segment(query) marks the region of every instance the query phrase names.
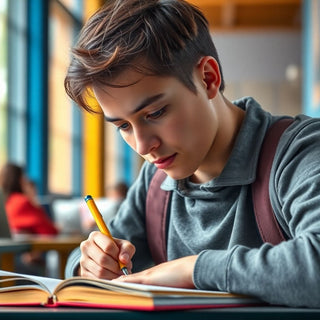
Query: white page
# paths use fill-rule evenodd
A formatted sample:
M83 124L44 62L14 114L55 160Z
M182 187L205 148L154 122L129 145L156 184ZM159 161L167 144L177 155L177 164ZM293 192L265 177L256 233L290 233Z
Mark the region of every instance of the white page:
M145 291L152 291L157 292L166 291L174 293L184 292L197 293L210 293L229 294L225 292L212 291L193 289L188 289L172 287L166 287L162 286L150 285L123 282L115 280L104 280L112 285L112 284L126 288L128 288ZM0 276L20 276L34 280L44 284L48 288L51 293L59 283L64 280L53 278L43 277L34 275L22 274L11 272L0 270ZM81 277L77 277L78 281L82 282L81 281ZM88 279L94 281L94 279ZM104 281L103 279L100 280Z
M34 280L34 281L42 283L48 290L49 291L52 293L57 285L63 280L59 279L44 277L32 275L24 274L17 273L0 270L0 276L19 277L25 277L25 278Z
M115 280L105 280L101 279L101 280L116 286L142 291L147 291L145 292L151 291L156 292L167 291L171 293L177 293L177 294L185 292L192 293L204 293L213 294L217 293L221 295L228 295L228 292L213 291L193 289L188 289L172 287L167 287L161 286L132 283L123 282ZM58 279L38 276L23 274L16 273L0 270L0 276L18 276L28 278L41 283L45 285L49 290L52 293L57 285L64 280ZM75 277L78 279L75 279L78 283L81 282L81 277ZM97 281L94 279L87 279L91 281ZM74 281L71 277L69 280Z

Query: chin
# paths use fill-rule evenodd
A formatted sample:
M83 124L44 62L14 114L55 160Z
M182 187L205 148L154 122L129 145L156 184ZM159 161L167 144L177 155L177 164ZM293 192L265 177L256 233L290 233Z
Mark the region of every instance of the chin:
M170 177L175 180L181 180L189 177L194 173L189 173L177 172L173 170L164 170L166 174Z

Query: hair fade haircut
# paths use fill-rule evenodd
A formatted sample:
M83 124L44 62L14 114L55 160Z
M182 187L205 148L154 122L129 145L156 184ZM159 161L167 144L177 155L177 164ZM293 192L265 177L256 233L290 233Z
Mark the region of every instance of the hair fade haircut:
M210 34L207 21L203 14L194 6L182 0L107 0L105 4L90 18L81 31L78 41L71 53L71 60L64 83L67 94L81 107L90 112L96 112L86 100L93 86L101 86L122 87L115 83L115 78L120 75L123 71L131 68L145 75L158 76L173 76L183 83L186 87L196 93L196 89L193 80L193 70L202 56L211 56L216 59L220 69L221 77L221 84L219 89L222 93L224 89L224 82L219 58Z

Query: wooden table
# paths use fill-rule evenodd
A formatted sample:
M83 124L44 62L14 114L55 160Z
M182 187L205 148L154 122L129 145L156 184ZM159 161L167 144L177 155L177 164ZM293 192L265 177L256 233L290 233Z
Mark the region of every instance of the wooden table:
M0 269L10 271L14 271L14 260L15 254L20 253L31 250L31 246L30 243L24 242L18 242L12 239L8 238L0 238Z
M51 250L55 250L58 254L60 263L59 264L59 277L63 279L64 277L64 272L68 256L73 249L79 246L79 245L85 238L82 236L33 236L25 239L31 247L31 251L39 251L46 252Z
M73 249L79 246L79 245L85 238L82 236L41 236L30 235L22 237L20 236L18 239L0 238L0 269L15 272L14 264L14 260L15 254L24 252L29 251L38 251L47 252L51 250L55 250L58 254L59 258L59 277L64 279L64 272L68 256Z

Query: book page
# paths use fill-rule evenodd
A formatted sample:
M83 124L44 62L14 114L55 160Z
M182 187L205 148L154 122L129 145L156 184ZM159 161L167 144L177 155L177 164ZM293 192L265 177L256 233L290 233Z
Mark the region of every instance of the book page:
M131 309L140 310L140 309L151 310L183 309L188 308L222 306L232 306L262 303L260 301L252 297L216 291L208 291L193 289L185 289L170 287L153 286L140 284L127 283L114 280L113 281L105 280L96 280L87 278L75 277L62 281L56 289L55 294L59 305L89 305L97 307L105 307Z
M58 285L58 289L67 286L71 286L75 284L79 285L83 284L89 284L96 285L99 287L104 287L110 290L135 292L133 291L142 292L146 292L172 294L192 294L199 295L203 294L216 295L229 295L229 293L223 292L208 291L193 289L187 289L171 287L158 286L141 284L129 283L122 282L114 280L97 280L86 278L80 277L76 277L64 280L52 278L17 273L0 270L0 276L15 277L22 277L28 279L30 279L38 284L52 294Z
M73 286L89 285L95 287L107 290L132 294L148 296L153 295L171 295L194 296L199 296L224 297L237 296L226 292L215 291L211 291L194 289L189 289L170 287L140 284L132 283L128 283L115 280L97 280L88 278L80 277L75 277L73 278L67 279L60 283L56 289L56 291L61 290L66 287Z
M60 279L51 278L38 276L33 275L23 274L5 271L4 270L0 270L0 276L3 276L13 278L13 280L15 280L22 277L23 278L33 281L35 286L39 285L38 286L47 291L51 294L53 293L55 288L62 280Z
M114 280L111 282L118 286L122 287L126 287L134 290L151 292L156 293L178 294L185 295L183 294L201 295L203 294L208 295L206 294L213 295L219 295L223 296L225 295L229 295L231 294L227 292L217 291L208 290L190 289L183 288L169 287L163 286L149 285L133 283L127 283Z
M0 271L0 276L8 277L2 284L11 280L25 281L26 279L34 281L31 285L26 286L12 285L2 289L0 284L0 304L20 305L25 303L46 305L83 306L137 310L161 310L182 308L207 307L226 305L239 305L257 303L257 299L225 292L200 290L148 285L141 284L127 283L115 280L98 280L81 277L70 278L65 280L8 272L4 271ZM47 297L49 291L51 298ZM39 290L41 285L42 291ZM46 291L42 289L46 287Z

